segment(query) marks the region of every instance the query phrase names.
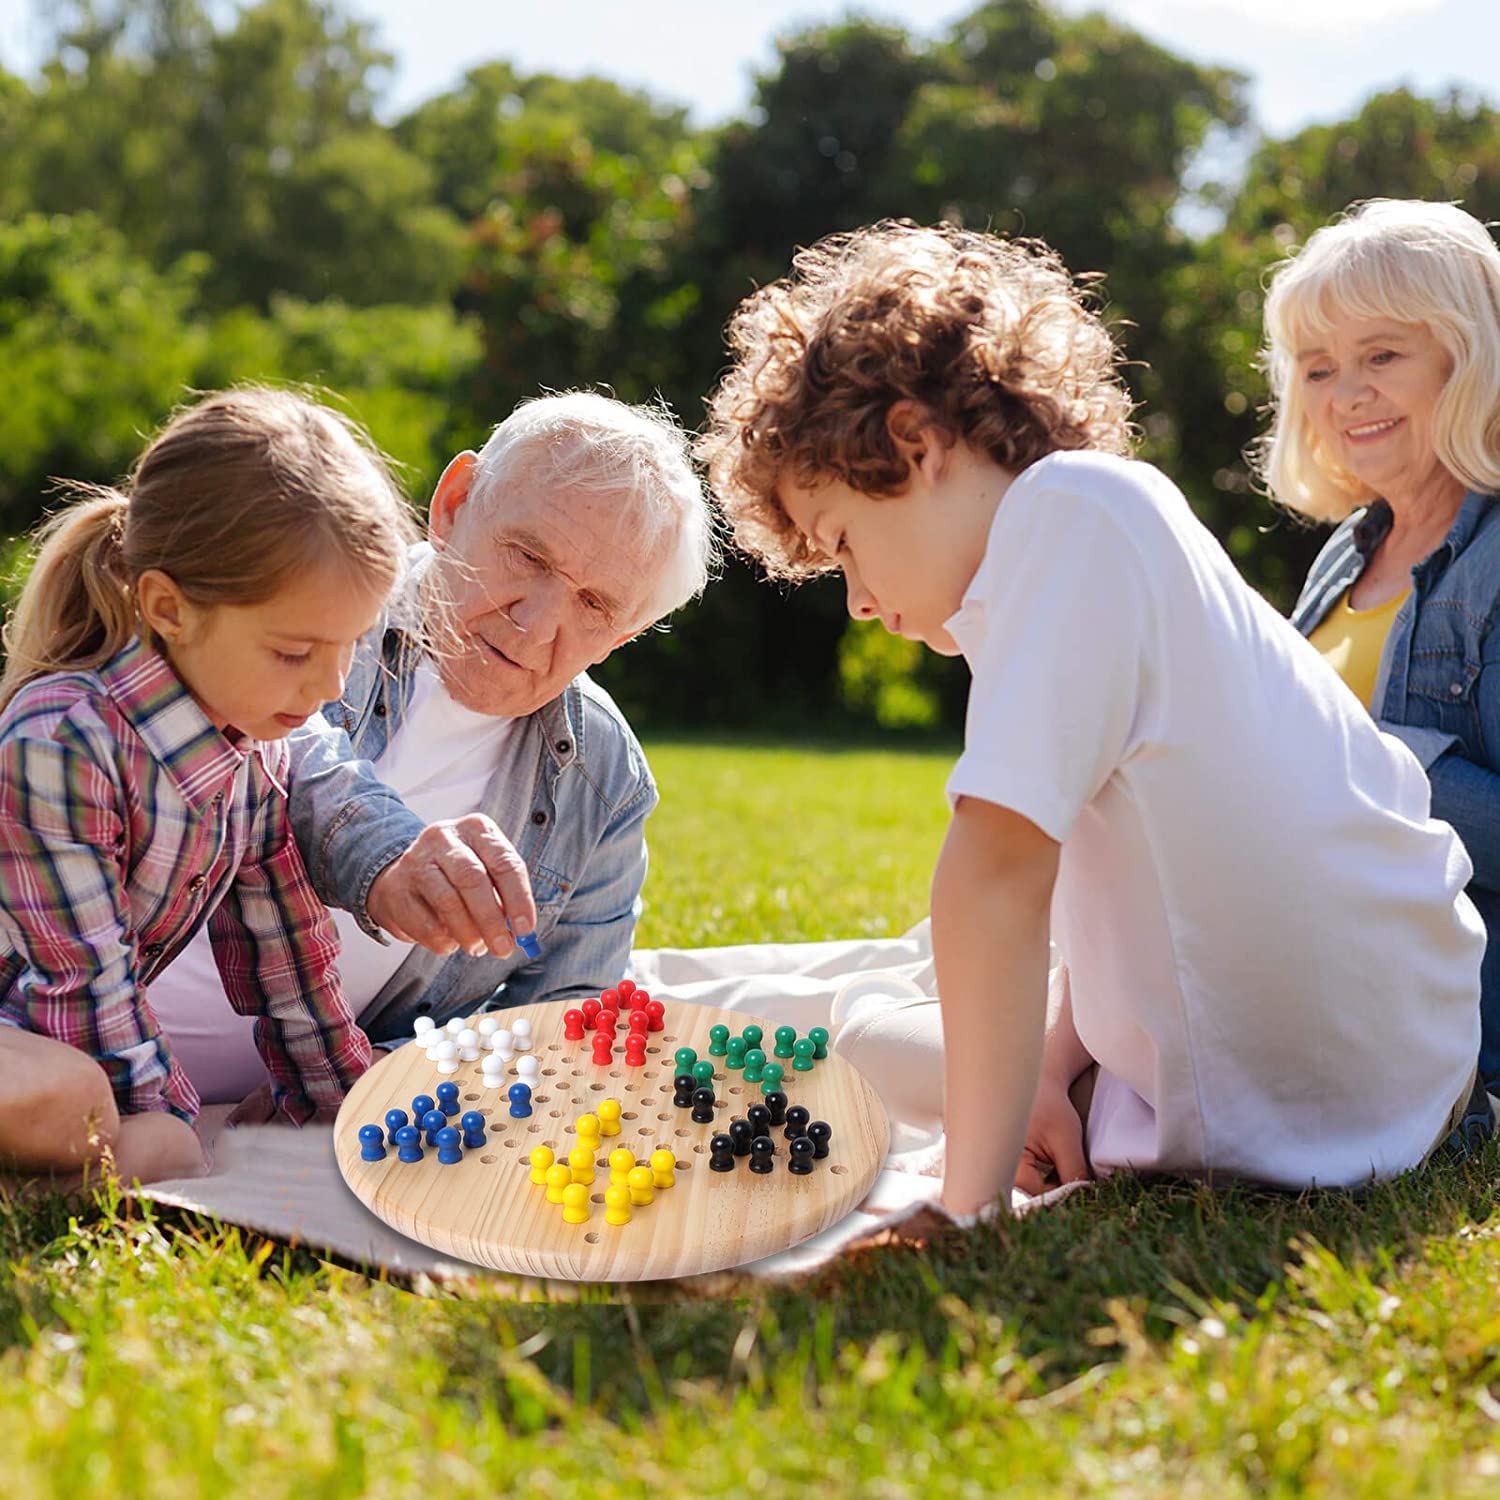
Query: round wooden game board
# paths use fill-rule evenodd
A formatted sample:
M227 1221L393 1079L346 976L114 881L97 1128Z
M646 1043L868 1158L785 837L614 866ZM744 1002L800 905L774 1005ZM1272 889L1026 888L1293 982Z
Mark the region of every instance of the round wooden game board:
M460 1085L460 1111L478 1110L485 1115L487 1143L454 1165L442 1165L429 1147L420 1163L402 1163L390 1145L383 1161L364 1162L356 1134L361 1124L382 1124L389 1108L409 1110L414 1096L433 1093L443 1078L416 1045L406 1044L372 1067L353 1087L338 1115L334 1141L340 1171L355 1194L385 1223L434 1249L478 1264L518 1274L594 1282L670 1278L727 1269L790 1248L838 1221L865 1197L888 1151L888 1118L875 1092L848 1062L832 1054L802 1074L787 1066L782 1091L833 1127L829 1153L807 1177L791 1174L783 1129L772 1127L777 1146L774 1172L754 1175L745 1156L729 1174L709 1171L708 1139L762 1098L761 1088L708 1055L710 1026L723 1022L735 1035L752 1022L762 1025L769 1057L775 1026L745 1014L672 1001L664 994L665 1030L650 1035L646 1067L630 1068L623 1063L623 1027L609 1068L592 1063L591 1041L565 1042L563 1014L574 1002L555 1002L497 1012L503 1026L525 1014L533 1023L533 1052L541 1064L531 1118L511 1119L506 1088L516 1081L512 1062L503 1088L485 1089L479 1062L463 1063L451 1078ZM570 1224L530 1179L529 1151L541 1143L552 1147L561 1162L575 1142L573 1121L608 1097L622 1103L621 1133L602 1140L587 1224ZM619 1227L606 1223L603 1193L609 1182L607 1154L623 1144L643 1163L663 1145L675 1151L676 1181ZM674 1052L686 1044L715 1064L716 1122L699 1125L673 1103Z

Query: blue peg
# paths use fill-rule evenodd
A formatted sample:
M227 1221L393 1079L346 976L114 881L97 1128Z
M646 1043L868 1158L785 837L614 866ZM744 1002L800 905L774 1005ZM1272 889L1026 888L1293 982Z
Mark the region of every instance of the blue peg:
M368 1124L359 1128L358 1137L361 1143L361 1158L366 1161L382 1161L386 1155L383 1130L376 1124Z
M420 1131L414 1126L408 1125L399 1129L397 1133L398 1156L401 1162L417 1162L423 1159Z
M384 1116L390 1144L394 1146L396 1142L396 1134L399 1129L408 1124L408 1114L402 1109L392 1109Z
M460 1122L463 1132L463 1144L466 1149L482 1147L485 1143L485 1123L484 1116L475 1110L464 1114Z
M433 1108L426 1112L422 1117L419 1123L426 1136L426 1146L433 1147L436 1143L436 1135L447 1123L446 1118L439 1109Z
M436 1142L438 1150L438 1160L440 1164L455 1164L461 1162L463 1154L460 1143L460 1131L452 1126L445 1126L436 1133Z
M510 1116L514 1118L525 1118L532 1114L530 1088L523 1083L518 1083L511 1086L508 1092L510 1102L509 1111Z
M445 1117L451 1117L459 1113L459 1089L457 1083L450 1081L446 1081L439 1084L435 1090L437 1103Z

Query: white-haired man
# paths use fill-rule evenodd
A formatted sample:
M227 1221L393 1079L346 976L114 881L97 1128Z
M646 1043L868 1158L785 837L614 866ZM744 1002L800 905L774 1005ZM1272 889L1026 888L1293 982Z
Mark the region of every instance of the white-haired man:
M701 592L715 554L713 525L681 431L665 413L584 392L529 400L500 425L480 452L462 452L447 465L431 501L427 540L415 546L382 620L359 644L340 698L322 712L339 735L298 731L291 811L296 838L319 894L336 910L344 987L361 1025L376 1043L408 1036L420 1014L439 1022L491 1002L519 1004L596 992L621 977L629 954L647 861L643 824L659 798L643 753L617 706L585 673L613 650ZM220 985L211 952L200 936L152 988L152 1006L205 1102L241 1099L263 1080L247 1021L204 995ZM532 960L514 945L511 933L537 936L541 956Z

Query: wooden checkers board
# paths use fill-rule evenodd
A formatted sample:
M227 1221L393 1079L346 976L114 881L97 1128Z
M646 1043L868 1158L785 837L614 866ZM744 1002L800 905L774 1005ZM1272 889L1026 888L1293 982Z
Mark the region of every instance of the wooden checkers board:
M460 1063L457 1073L442 1076L417 1044L403 1045L357 1080L336 1118L335 1147L339 1169L356 1196L389 1226L441 1252L508 1273L586 1281L627 1281L681 1277L731 1268L790 1248L842 1219L867 1194L888 1152L887 1114L873 1090L849 1063L831 1053L807 1073L787 1067L781 1090L833 1129L828 1153L807 1177L791 1174L783 1128L771 1127L776 1146L773 1172L756 1175L742 1156L731 1173L709 1170L709 1139L762 1099L762 1088L709 1055L709 1027L722 1022L735 1036L753 1022L763 1027L768 1056L775 1026L751 1016L659 997L666 1004L664 1030L650 1034L645 1067L626 1067L622 1031L609 1067L592 1062L592 1031L583 1041L565 1042L563 1015L578 1002L554 1002L493 1013L505 1028L524 1015L533 1021L532 1055L540 1062L530 1118L510 1118L508 1089L516 1080L514 1059L506 1068L503 1088L485 1087L479 1062ZM363 1124L382 1125L389 1109L411 1110L413 1097L432 1094L446 1077L459 1085L459 1112L480 1111L486 1119L485 1143L449 1166L426 1146L421 1162L401 1162L389 1143L383 1161L363 1161L357 1132ZM612 1097L622 1105L621 1133L601 1138L587 1224L571 1224L530 1175L530 1151L545 1143L562 1163L576 1143L573 1121ZM609 1184L608 1154L624 1145L643 1164L664 1145L674 1152L677 1179L620 1225L606 1223L604 1193ZM673 1104L674 1053L685 1044L714 1065L715 1123L693 1123L690 1110Z

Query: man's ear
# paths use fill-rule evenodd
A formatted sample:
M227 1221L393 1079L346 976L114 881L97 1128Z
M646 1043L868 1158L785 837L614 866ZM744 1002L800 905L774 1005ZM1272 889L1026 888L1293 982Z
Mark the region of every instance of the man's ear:
M911 400L902 400L893 404L887 414L887 428L898 449L907 460L909 479L933 483L944 474L953 443L952 439L933 418L929 409L921 403Z
M436 550L442 550L450 539L459 514L469 498L477 468L477 454L470 449L456 455L448 464L438 482L429 508L428 531L429 539Z
M148 569L139 576L134 587L135 602L140 617L158 639L170 645L176 643L188 629L192 621L192 607L179 587L169 575L158 569Z

